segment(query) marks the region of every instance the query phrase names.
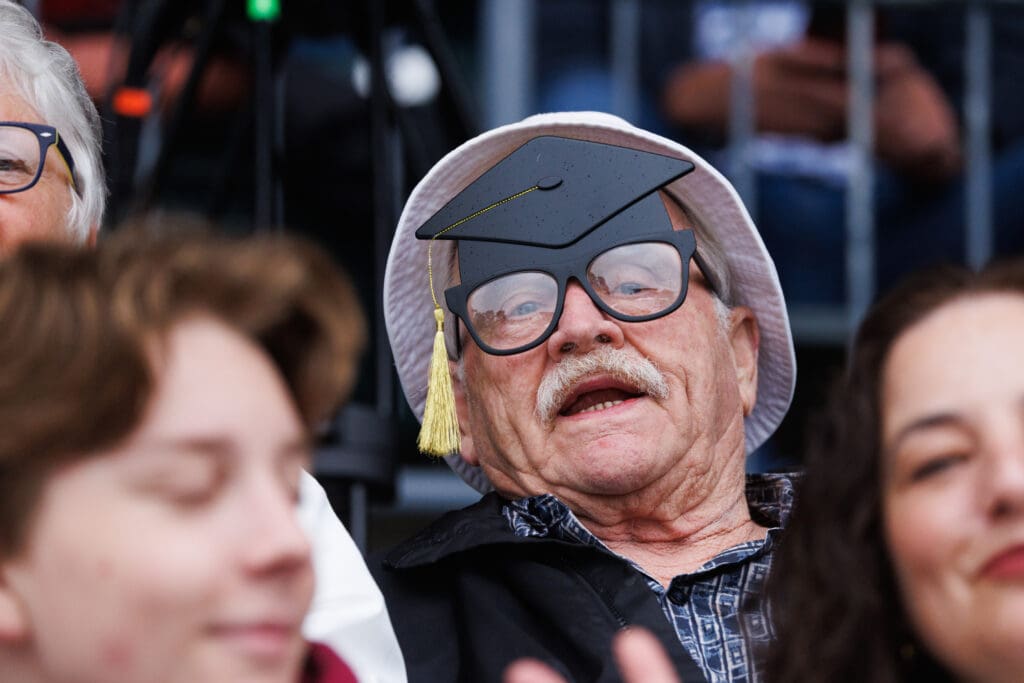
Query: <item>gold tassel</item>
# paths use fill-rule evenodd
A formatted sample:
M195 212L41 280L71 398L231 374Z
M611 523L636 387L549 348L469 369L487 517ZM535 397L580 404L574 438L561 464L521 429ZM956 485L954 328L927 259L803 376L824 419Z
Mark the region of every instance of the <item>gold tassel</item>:
M422 425L417 442L419 450L423 453L435 456L444 456L458 452L460 445L460 434L444 336L443 326L444 314L440 307L436 307L434 311L437 327L434 339Z

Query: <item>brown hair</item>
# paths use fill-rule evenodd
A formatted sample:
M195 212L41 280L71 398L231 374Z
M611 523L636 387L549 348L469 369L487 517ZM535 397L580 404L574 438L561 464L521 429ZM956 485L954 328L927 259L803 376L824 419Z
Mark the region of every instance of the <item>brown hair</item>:
M0 558L19 551L29 520L47 476L61 464L113 446L139 426L156 385L154 362L166 335L180 320L193 315L211 315L263 348L282 375L305 424L311 430L342 403L353 383L359 353L365 341L365 323L352 286L325 254L309 244L279 235L239 239L192 231L160 235L122 228L93 252L55 244L28 245L0 265L0 473Z
M830 406L806 459L806 474L800 488L791 524L784 534L769 582L769 597L778 640L768 647L766 672L768 681L795 683L869 680L883 683L953 680L916 639L904 612L883 535L881 464L881 396L884 366L893 344L909 329L947 303L978 295L1006 292L1024 295L1024 261L1007 261L976 273L960 267L943 266L914 276L877 302L864 319L854 339L845 374L835 386Z

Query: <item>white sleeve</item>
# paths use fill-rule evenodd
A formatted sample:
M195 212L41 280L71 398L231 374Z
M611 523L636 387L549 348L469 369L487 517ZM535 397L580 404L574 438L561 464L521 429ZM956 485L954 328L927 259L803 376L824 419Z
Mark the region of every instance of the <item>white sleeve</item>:
M321 485L309 473L304 473L300 490L299 517L301 526L311 539L316 586L311 607L303 624L303 633L308 640L325 644L339 654L353 670L360 683L403 683L407 681L404 663L381 592L370 574L361 554L345 528L334 512Z

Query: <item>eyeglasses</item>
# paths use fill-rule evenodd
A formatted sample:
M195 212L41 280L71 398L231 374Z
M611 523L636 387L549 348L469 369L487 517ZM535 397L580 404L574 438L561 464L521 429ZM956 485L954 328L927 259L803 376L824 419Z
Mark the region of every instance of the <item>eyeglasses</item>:
M556 263L540 268L501 274L472 288L460 284L448 289L445 294L449 309L462 320L479 347L491 355L511 355L531 349L545 341L556 328L563 309L566 289L570 278L577 280L598 308L614 318L627 322L643 322L669 314L681 305L686 296L689 276L688 262L693 258L709 283L703 261L696 252L696 242L692 230L659 231L572 261Z
M73 188L75 188L74 162L71 153L54 127L46 125L20 122L0 122L0 194L8 194L28 190L37 183L43 172L47 152L50 146L56 146L58 153L65 165Z

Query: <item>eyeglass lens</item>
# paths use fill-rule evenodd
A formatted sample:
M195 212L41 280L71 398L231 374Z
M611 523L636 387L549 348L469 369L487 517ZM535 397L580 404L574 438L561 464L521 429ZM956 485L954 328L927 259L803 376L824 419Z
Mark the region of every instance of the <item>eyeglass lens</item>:
M15 126L0 125L0 191L13 191L25 188L31 185L39 172L42 159L39 140L33 131Z
M590 289L610 309L621 315L634 317L651 316L667 310L677 301L683 285L683 270L679 252L674 245L660 242L645 242L614 247L597 256L588 267L586 275ZM467 299L469 323L480 340L494 349L507 350L527 345L541 337L550 325L558 305L559 285L553 275L538 271L521 271L496 278L474 289Z
M599 298L613 310L623 315L634 316L652 315L667 309L676 301L682 286L682 270L678 251L673 245L658 242L625 245L608 250L594 259L587 271L588 281Z

